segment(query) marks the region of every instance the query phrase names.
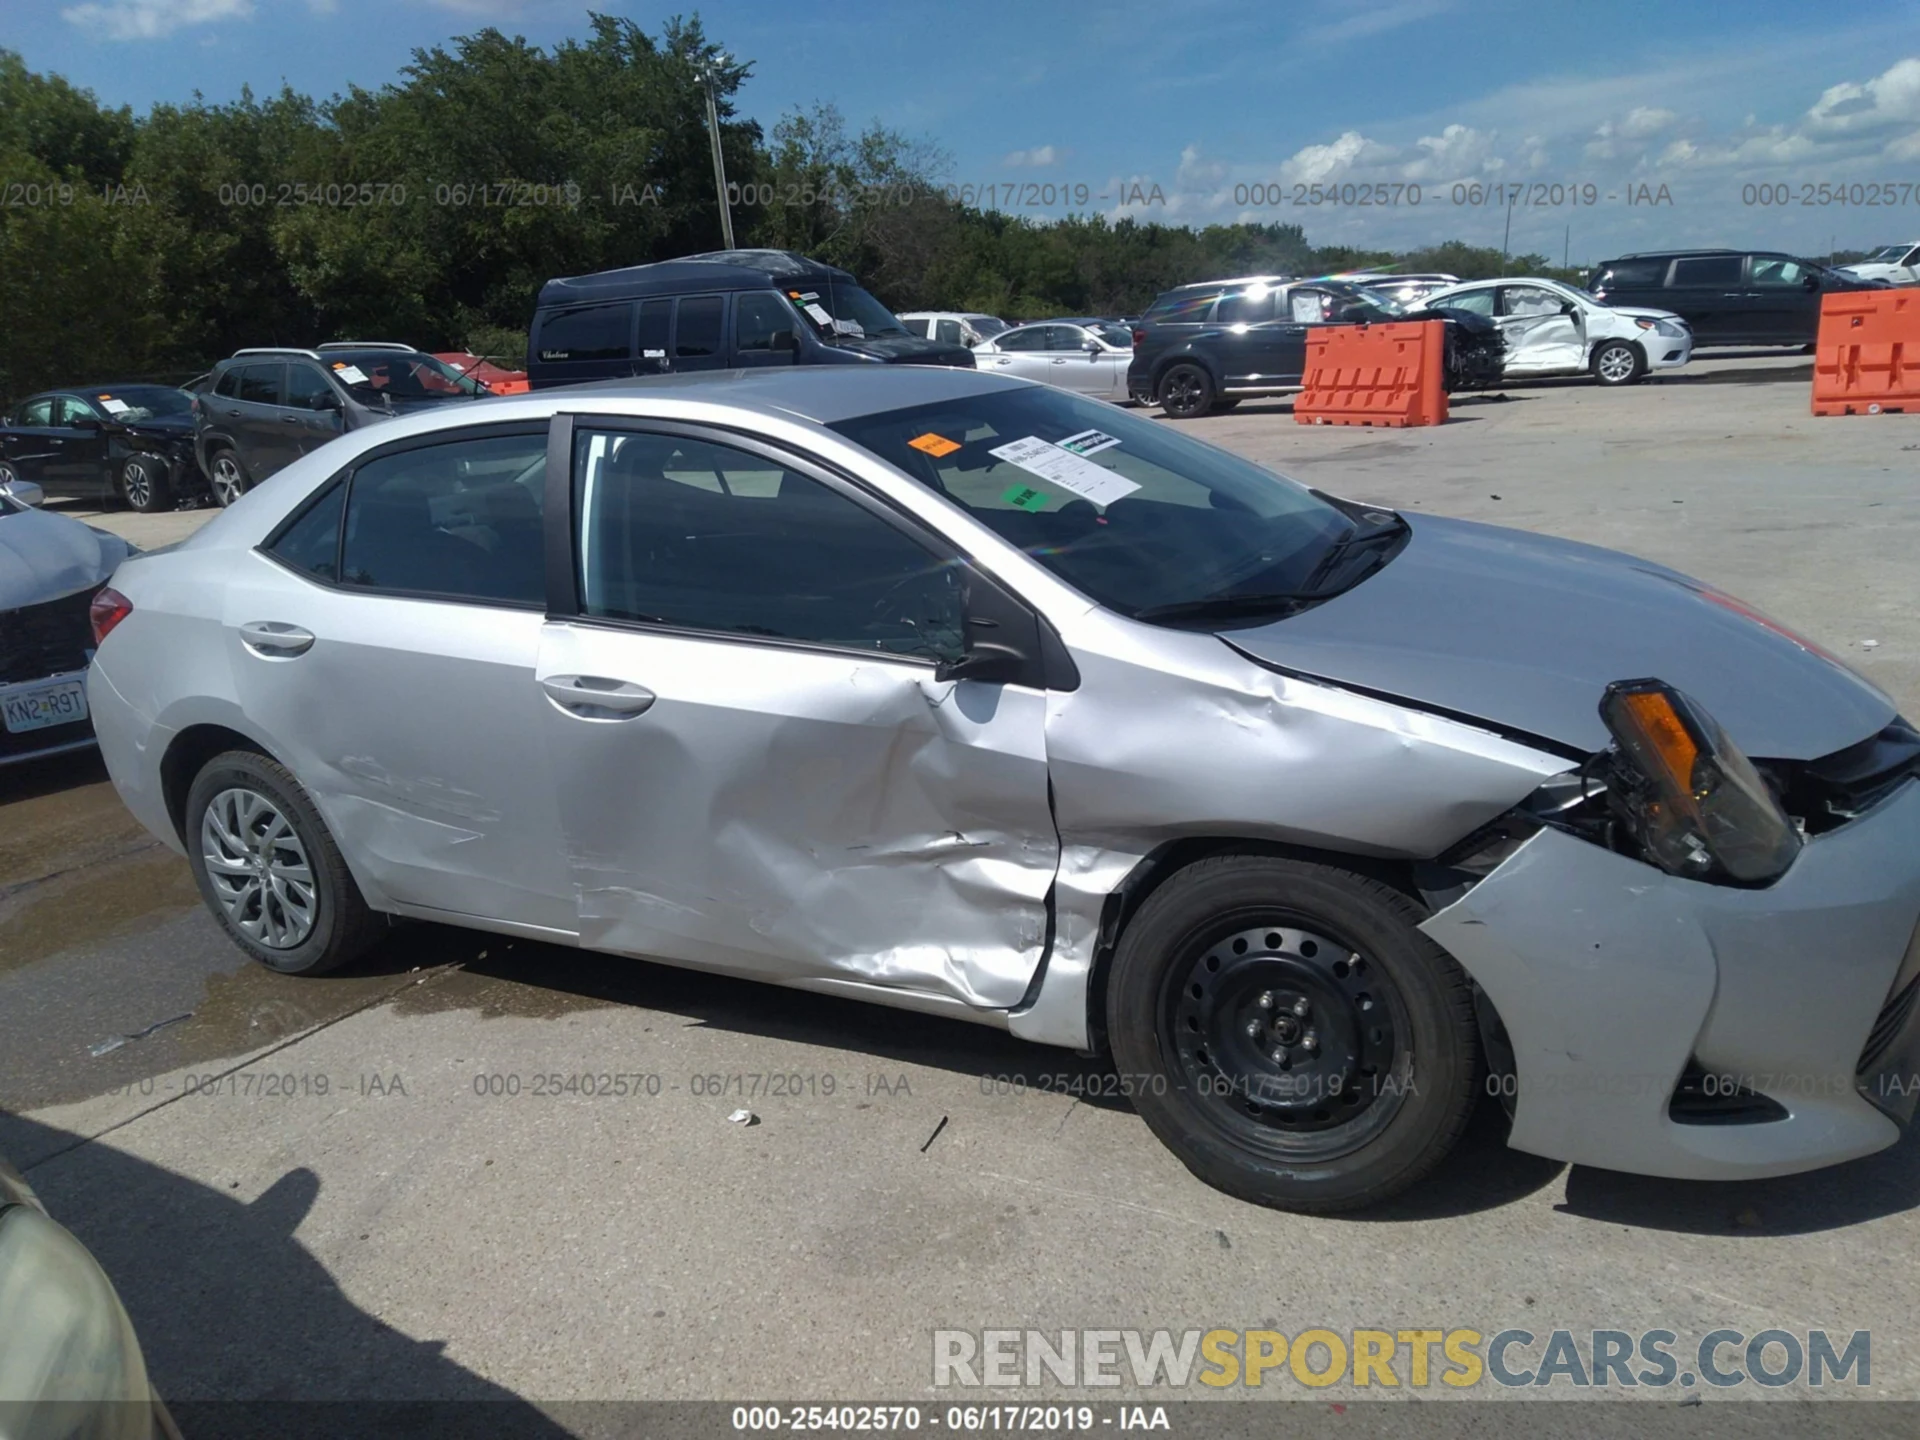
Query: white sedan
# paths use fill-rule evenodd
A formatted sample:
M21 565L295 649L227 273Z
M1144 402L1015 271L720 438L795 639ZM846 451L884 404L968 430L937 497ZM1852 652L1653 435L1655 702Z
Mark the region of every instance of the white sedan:
M1011 329L974 348L975 367L981 371L1039 381L1118 404L1128 400L1127 372L1133 356L1132 332L1117 323L1092 318L1034 323Z
M1499 326L1507 347L1504 376L1514 378L1590 373L1602 386L1636 384L1651 370L1673 370L1689 363L1694 343L1691 329L1679 315L1663 310L1608 306L1583 289L1543 278L1504 278L1457 285L1425 297L1424 307L1465 310L1492 319Z

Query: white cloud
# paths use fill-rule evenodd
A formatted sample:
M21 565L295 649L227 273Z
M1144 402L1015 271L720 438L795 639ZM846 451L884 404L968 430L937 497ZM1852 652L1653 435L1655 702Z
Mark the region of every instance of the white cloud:
M1877 77L1863 83L1845 82L1829 87L1807 112L1807 129L1822 135L1845 135L1877 130L1891 126L1920 124L1920 58L1904 58Z
M1051 144L1032 148L1012 151L1003 158L1003 165L1010 168L1043 168L1057 164L1062 157L1060 149Z
M1331 45L1377 36L1443 13L1453 8L1453 0L1395 0L1395 2L1359 11L1342 19L1308 29L1299 37L1303 43Z
M1625 139L1645 139L1659 134L1670 128L1678 118L1675 111L1659 107L1638 106L1630 110L1618 128L1618 133Z
M104 4L96 1L63 8L61 17L80 29L97 32L101 38L114 41L149 40L161 38L183 28L229 20L250 18L254 12L253 0L104 0Z
M1216 189L1228 178L1229 168L1223 161L1204 158L1197 144L1190 144L1182 149L1179 167L1176 172L1175 183L1182 191L1211 191Z
M1389 157L1392 152L1352 130L1347 130L1329 144L1304 146L1279 166L1280 178L1291 183L1315 183L1346 175L1358 165L1376 163Z

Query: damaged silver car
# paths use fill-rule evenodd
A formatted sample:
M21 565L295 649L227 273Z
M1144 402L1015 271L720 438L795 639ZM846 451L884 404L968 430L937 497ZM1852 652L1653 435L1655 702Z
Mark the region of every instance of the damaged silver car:
M1834 1163L1891 1145L1913 1112L1920 938L1920 738L1883 694L1810 643L1682 574L1589 546L1356 503L1300 485L1147 419L1049 387L965 371L905 367L881 374L812 368L581 387L395 421L300 460L176 548L125 563L99 605L89 697L106 764L132 812L189 860L211 910L245 952L287 974L339 967L406 915L965 1017L1046 1044L1108 1052L1146 1122L1200 1178L1251 1201L1321 1211L1375 1203L1432 1169L1488 1089L1508 1100L1517 1148L1621 1170L1697 1179L1769 1175Z

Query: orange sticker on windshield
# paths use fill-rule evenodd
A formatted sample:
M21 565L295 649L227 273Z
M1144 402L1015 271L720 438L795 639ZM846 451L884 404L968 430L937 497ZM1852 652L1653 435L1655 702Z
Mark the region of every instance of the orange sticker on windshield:
M946 456L962 448L960 444L933 432L926 432L908 442L911 446L937 458Z

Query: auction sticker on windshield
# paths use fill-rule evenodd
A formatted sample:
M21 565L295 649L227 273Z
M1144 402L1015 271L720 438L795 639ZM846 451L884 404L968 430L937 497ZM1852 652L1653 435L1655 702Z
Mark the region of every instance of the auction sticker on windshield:
M368 376L356 366L350 364L336 363L333 368L338 376L347 384L358 385L367 383Z
M126 413L131 407L124 401L112 396L103 395L99 397L101 405L111 414L118 415Z
M1056 444L1033 435L993 449L990 453L1103 508L1140 489L1140 485Z
M921 434L907 442L910 446L936 458L941 458L962 448L959 443L932 431Z

